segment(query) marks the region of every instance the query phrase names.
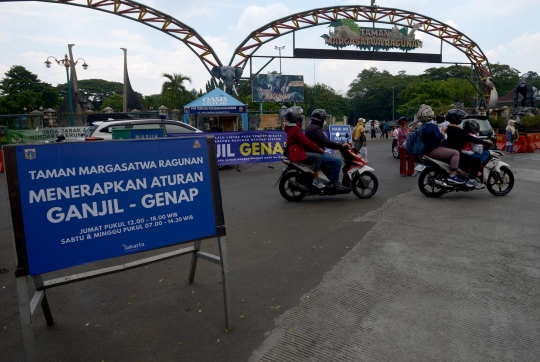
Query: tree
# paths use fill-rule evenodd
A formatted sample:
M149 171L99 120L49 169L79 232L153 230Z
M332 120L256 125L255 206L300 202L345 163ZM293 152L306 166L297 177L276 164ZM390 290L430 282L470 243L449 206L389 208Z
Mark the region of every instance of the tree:
M493 77L493 81L495 85L499 95L505 95L512 91L517 84L520 78L518 70L507 65L497 63L495 64L491 64L491 72Z
M119 94L113 94L107 98L102 102L100 110L102 110L107 107L109 107L113 109L117 112L121 111L123 108L123 96Z
M187 98L191 98L183 84L184 81L189 81L191 84L191 78L180 73L176 74L176 73L173 74L163 73L162 76L170 80L164 82L162 86L162 96L165 96L171 100L172 104L172 108L178 109L181 105L186 104L185 99Z
M52 85L40 81L36 75L27 70L22 66L13 66L5 73L5 77L0 82L0 96L4 96L2 103L2 113L21 113L26 106L28 112L38 109L40 106L44 108L56 108L60 102L58 94Z

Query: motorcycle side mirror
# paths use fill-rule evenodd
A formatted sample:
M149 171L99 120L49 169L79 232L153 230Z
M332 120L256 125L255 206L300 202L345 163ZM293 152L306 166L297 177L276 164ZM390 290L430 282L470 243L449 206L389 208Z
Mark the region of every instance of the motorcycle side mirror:
M346 133L345 136L345 137L348 141L349 137L349 133Z

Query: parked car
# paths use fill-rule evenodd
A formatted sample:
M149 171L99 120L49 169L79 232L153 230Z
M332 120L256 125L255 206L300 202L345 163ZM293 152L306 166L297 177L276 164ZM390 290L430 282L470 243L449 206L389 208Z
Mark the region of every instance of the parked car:
M121 120L99 121L93 123L77 141L112 140L112 128L119 129L123 128L128 129L136 129L161 128L165 128L167 133L201 133L203 132L194 127L180 121L172 120L150 119L131 119L127 120Z
M463 124L466 120L474 120L480 125L480 130L477 136L483 139L487 139L491 140L494 146L492 147L496 148L496 134L491 125L489 121L487 116L470 115L464 119L460 125L461 128Z
M371 124L372 120L370 120L366 122L365 127L365 132L370 133L371 131ZM379 121L375 120L376 125L375 128L375 132L380 132L380 125Z

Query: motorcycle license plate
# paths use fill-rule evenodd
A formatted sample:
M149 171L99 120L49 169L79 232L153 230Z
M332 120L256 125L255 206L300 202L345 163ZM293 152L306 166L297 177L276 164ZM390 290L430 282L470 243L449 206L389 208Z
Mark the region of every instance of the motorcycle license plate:
M417 165L414 169L419 172L421 172L427 167L424 165L418 164L420 165Z

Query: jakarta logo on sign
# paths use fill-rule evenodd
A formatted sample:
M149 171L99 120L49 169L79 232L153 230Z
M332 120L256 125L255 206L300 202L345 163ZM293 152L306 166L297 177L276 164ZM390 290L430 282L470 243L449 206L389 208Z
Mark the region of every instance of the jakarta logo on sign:
M26 246L31 276L95 261L180 243L217 234L206 137L118 142L105 142L98 144L81 143L17 146L17 162Z

